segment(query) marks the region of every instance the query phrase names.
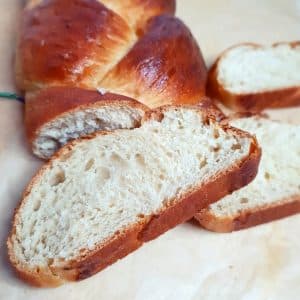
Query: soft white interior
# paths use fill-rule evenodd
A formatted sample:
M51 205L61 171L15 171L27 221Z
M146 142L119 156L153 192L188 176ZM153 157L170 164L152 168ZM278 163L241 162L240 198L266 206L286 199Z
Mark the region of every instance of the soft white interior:
M14 248L21 261L34 265L46 264L50 260L62 259L67 260L78 255L81 249L90 250L111 237L118 231L161 209L170 200L179 201L180 195L212 178L219 172L223 172L249 154L251 139L247 137L241 137L231 132L226 133L216 123L207 124L201 121L201 117L198 112L192 109L169 109L161 122L153 121L147 122L137 129L116 131L110 135L98 136L90 140L81 141L69 152L54 160L51 166L44 171L43 175L34 185L31 191L24 201L20 211L16 229L16 237Z
M245 187L224 198L220 201L210 206L211 211L217 216L233 216L242 211L261 207L267 205L273 205L283 200L292 196L299 195L300 191L300 126L281 123L265 119L255 117L251 118L238 119L232 122L232 125L256 135L258 141L262 148L262 156L258 174L254 181Z
M72 139L82 136L90 134L96 131L103 130L128 129L136 127L140 122L144 112L143 110L124 105L123 106L119 106L107 105L109 106L93 107L72 112L59 117L43 126L40 131L37 138L33 144L33 152L38 156L46 159L52 156L55 151Z
M240 46L230 49L219 62L217 80L221 83L226 90L236 94L253 93L296 86L300 86L300 45L294 48L293 48L287 44L283 44L275 47L264 47L256 48L252 46Z

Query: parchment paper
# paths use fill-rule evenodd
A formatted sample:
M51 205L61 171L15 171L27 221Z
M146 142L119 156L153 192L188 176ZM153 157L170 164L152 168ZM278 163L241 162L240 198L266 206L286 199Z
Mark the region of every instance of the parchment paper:
M22 121L23 105L14 101L0 101L0 108L0 233L0 299L37 299L41 300L48 299L62 300L71 299L116 299L171 300L242 299L300 299L300 215L247 230L230 234L218 234L205 231L192 222L179 226L93 277L78 283L71 283L55 289L38 289L27 286L16 278L7 262L5 242L14 208L20 199L21 192L41 163L30 154L25 142ZM300 39L300 0L202 0L178 0L177 14L189 25L200 45L209 66L220 52L233 44L246 41L264 43ZM0 0L0 90L14 91L12 67L15 33L21 7L21 0ZM273 117L300 123L300 108L270 112Z

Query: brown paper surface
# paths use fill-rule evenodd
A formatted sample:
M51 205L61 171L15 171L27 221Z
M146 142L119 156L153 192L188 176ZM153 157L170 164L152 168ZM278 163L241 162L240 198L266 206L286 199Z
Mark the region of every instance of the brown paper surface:
M39 289L30 287L16 279L8 263L5 243L14 209L20 199L23 189L41 163L31 155L25 142L23 124L23 105L17 102L9 100L0 102L0 213L0 299L16 299L37 300L51 299L60 300L73 299L120 299L167 300L246 299L300 299L300 215L232 234L218 234L205 231L192 223L183 224L144 246L137 251L98 274L79 283L70 283L55 289ZM219 53L227 47L240 42L272 43L300 39L300 0L209 0L178 0L177 15L181 17L191 29L198 41L209 66ZM14 40L22 4L21 0L0 0L0 90L14 91L13 72ZM269 114L275 118L300 123L300 108L273 111Z

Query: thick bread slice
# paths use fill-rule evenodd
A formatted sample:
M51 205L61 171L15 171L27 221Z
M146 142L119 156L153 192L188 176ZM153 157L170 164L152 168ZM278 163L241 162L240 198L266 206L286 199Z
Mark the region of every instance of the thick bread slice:
M215 203L208 208L202 210L196 217L200 224L209 230L221 232L227 232L241 229L256 225L274 220L300 212L300 126L277 122L258 116L254 116L247 118L243 118L233 119L229 124L256 135L257 138L262 148L262 157L258 174L254 181L247 186Z
M205 110L197 107L170 106L147 112L141 127L136 129L97 133L92 136L71 142L61 149L55 155L37 174L26 189L22 200L15 213L12 230L7 241L10 261L22 278L31 284L41 286L56 286L64 282L84 279L99 271L138 248L145 242L155 238L169 229L191 218L201 209L231 192L247 184L255 177L260 157L260 151L255 138L245 132L217 123L212 109Z
M77 88L61 87L52 87L28 94L26 98L25 115L26 133L34 154L44 159L48 159L62 146L72 139L87 135L100 130L130 129L140 126L141 120L145 112L148 108L144 105L133 99L118 94L106 93L105 90L94 91Z
M276 108L300 105L300 42L292 42L290 43L278 43L271 46L264 46L253 44L241 44L228 49L219 57L209 72L208 85L208 95L221 101L226 105L238 111L260 111L266 108Z

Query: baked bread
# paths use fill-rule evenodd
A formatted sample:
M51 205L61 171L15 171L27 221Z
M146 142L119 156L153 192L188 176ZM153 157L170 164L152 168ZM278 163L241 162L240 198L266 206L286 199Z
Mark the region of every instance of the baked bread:
M9 259L21 278L34 285L41 286L55 286L65 282L84 279L99 271L138 248L145 242L155 238L169 229L191 218L202 208L249 183L256 176L260 155L260 150L254 137L245 132L226 126L221 126L212 110L201 109L198 107L168 106L147 112L140 127L132 130L118 130L111 132L99 132L89 137L74 140L59 150L49 162L43 166L25 190L22 200L15 212L12 229L8 241Z
M257 116L233 119L229 124L256 135L258 141L262 148L262 157L258 174L251 184L213 204L208 208L202 210L196 217L202 226L212 231L225 232L242 229L281 218L300 212L300 126L270 120L266 118Z
M263 46L255 44L241 44L228 49L221 55L214 64L209 72L209 76L207 90L208 95L221 101L226 105L237 111L249 111L256 112L268 108L279 108L300 105L300 42L293 42L289 43L278 43L271 46Z
M25 93L26 103L30 108L26 110L26 124L28 136L36 155L47 158L55 151L56 147L49 148L49 144L40 146L48 149L46 157L44 151L36 147L44 137L39 133L52 128L48 121L47 113L39 116L39 122L34 121L35 115L31 115L33 105L37 105L46 112L55 98L55 105L59 106L66 93L63 89L51 89L59 87L73 88L72 97L67 97L69 102L85 102L84 110L89 107L89 102L82 98L85 94L78 89L98 91L102 94L108 93L117 94L135 99L151 108L167 104L197 104L205 93L207 72L201 52L189 29L178 19L173 16L175 9L175 0L153 0L116 0L112 1L82 0L40 0L30 2L24 11L20 31L16 63L16 76L19 89ZM76 134L68 126L67 136L60 137L52 143L60 146L59 140L69 141ZM75 106L71 103L72 111L57 108L61 115L52 115L52 120L61 119L63 113L72 114ZM106 129L114 129L118 120L112 120L112 124L107 124ZM134 101L131 110L137 109ZM121 97L116 94L115 98L119 101ZM96 110L94 101L91 106ZM40 125L35 128L31 123ZM139 109L135 114L141 114ZM78 134L83 135L85 130Z
M52 87L29 94L26 100L25 112L26 134L32 146L33 153L42 159L47 159L63 145L71 139L90 134L99 130L103 130L128 129L138 127L145 112L148 108L141 103L133 99L123 96L117 94L107 93L77 88L63 87Z

